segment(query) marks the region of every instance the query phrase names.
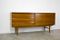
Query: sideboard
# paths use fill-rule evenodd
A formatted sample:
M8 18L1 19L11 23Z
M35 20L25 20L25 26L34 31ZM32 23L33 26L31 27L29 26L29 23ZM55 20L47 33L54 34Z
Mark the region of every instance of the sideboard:
M45 31L45 28L48 28L50 33L50 27L55 24L55 13L37 13L25 12L12 12L11 14L12 26L14 29L15 27L15 33L18 34L18 29L21 28L34 27L43 27Z

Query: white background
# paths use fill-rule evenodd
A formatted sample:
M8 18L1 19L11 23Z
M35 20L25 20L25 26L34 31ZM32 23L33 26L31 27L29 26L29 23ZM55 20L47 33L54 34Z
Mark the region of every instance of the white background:
M11 20L10 22L11 15L10 17L11 12L55 12L56 14L56 21L54 22L56 22L54 26L53 25L51 29L60 29L60 0L0 0L0 33L10 33L15 31L13 30L15 29L11 28ZM29 32L36 31L40 31L41 28L37 28L39 27L35 28L24 28L20 29L20 32Z

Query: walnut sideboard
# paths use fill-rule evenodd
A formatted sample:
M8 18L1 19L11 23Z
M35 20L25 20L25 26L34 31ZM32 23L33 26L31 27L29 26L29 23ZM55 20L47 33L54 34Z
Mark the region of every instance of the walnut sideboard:
M12 15L11 21L12 19L12 27L16 28L15 29L15 33L18 34L18 29L21 28L34 27L43 27L45 31L45 28L48 28L50 33L50 27L55 24L55 13L36 13L24 12L12 12L11 15L12 13L11 17Z

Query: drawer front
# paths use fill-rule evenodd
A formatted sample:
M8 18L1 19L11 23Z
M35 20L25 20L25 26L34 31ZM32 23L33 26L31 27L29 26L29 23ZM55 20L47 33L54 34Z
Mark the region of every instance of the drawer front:
M55 14L53 13L38 13L36 14L35 15L35 25L53 25L55 22Z
M22 20L18 19L20 20L12 20L12 25L15 26L19 27L20 26L24 27L25 25L25 27L30 26L34 25L33 24L33 20L31 19L20 19Z
M12 13L12 17L15 18L26 19L31 19L33 16L32 12L31 14L29 13Z

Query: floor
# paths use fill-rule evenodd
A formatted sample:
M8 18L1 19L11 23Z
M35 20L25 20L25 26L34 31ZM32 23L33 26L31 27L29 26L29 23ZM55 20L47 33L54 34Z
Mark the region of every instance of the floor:
M28 32L24 33L19 33L19 35L15 35L14 33L8 34L0 34L0 40L60 40L60 30L52 30L50 34L48 31L44 31L32 32L28 33L30 32L26 33Z

